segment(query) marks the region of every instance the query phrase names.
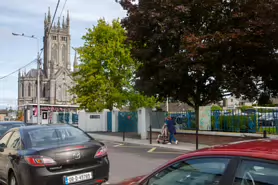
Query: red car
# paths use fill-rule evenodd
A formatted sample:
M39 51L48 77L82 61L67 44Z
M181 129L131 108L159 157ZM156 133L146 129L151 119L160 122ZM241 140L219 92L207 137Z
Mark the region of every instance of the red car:
M185 154L175 159L160 167L150 174L133 178L120 183L117 185L278 185L278 140L270 139L262 139L258 140L254 140L238 142L220 146L216 146L199 150Z

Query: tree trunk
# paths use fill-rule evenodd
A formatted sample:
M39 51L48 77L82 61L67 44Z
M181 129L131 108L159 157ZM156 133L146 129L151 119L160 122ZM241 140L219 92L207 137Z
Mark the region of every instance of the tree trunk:
M113 110L113 105L109 105L108 108L112 113Z
M195 117L196 131L196 150L198 150L199 138L198 138L199 124L199 106L196 106L195 109Z

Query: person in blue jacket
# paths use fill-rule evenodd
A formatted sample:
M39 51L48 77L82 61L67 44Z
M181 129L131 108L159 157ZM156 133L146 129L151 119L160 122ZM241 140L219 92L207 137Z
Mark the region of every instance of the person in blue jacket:
M170 133L169 143L167 144L172 144L172 140L175 144L178 144L178 142L175 137L176 131L175 125L174 124L174 120L169 116L166 121L166 122L168 129L168 130Z

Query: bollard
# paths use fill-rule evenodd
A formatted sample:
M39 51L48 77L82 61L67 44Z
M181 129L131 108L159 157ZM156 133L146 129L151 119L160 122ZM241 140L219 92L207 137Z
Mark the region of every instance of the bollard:
M125 140L125 127L124 125L123 134L123 143Z
M152 126L150 124L149 130L150 128L149 133L149 143L152 144Z
M263 132L263 138L267 138L267 133L265 129Z
M198 130L199 130L197 125L196 130L196 150L198 150Z

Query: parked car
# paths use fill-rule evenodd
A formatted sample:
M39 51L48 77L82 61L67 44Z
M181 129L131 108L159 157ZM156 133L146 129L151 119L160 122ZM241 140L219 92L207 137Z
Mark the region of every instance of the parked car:
M189 153L183 155L165 164L149 174L126 180L117 185L197 185L273 185L277 185L278 175L278 140L264 139L259 140L244 141L221 146L217 146L199 150Z
M278 120L278 118L276 114L272 113L263 113L265 114L261 114L263 115L259 117L258 121L260 126L263 127L273 127L275 126L275 122L277 122Z
M109 162L106 145L96 140L78 128L68 125L54 124L52 125L40 125L21 127L11 129L4 135L0 141L0 182L10 185L64 185L73 184L84 185L101 184L109 179Z
M5 131L6 133L9 129L17 127L26 126L24 122L14 121L7 121L3 122L0 122L0 139L4 133L5 135Z

